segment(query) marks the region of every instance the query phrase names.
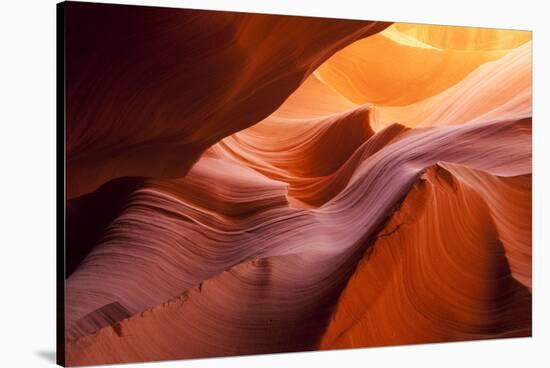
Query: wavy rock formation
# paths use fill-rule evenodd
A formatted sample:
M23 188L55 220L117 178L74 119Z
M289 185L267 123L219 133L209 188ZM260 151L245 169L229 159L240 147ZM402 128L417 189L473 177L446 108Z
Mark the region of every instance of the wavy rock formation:
M68 6L67 73L67 277L65 286L66 364L75 365L115 363L522 336L531 335L531 106L530 33L521 32L394 24L358 21L73 3Z
M514 278L514 263L519 263L519 272L528 271L513 252L520 252L531 242L523 236L531 225L527 211L515 211L517 206L530 207L530 175L510 177L499 177L467 168L444 163L430 167L412 188L401 206L378 236L376 241L359 265L342 294L333 317L321 344L322 349L468 340L492 337L523 336L530 334L531 324L531 293ZM514 232L516 226L520 227L520 240ZM514 240L507 239L509 233L514 233ZM514 224L512 229L505 228L509 223ZM496 197L488 189L495 189ZM456 169L461 175L454 175Z
M531 58L531 42L527 42L507 54L498 60L486 63L475 70L462 80L439 94L407 106L381 106L371 107L373 129L378 130L396 121L409 127L461 124L476 121L483 121L506 118L511 119L519 119L531 116L532 85Z
M484 43L480 42L480 48L468 44L469 34L464 27L445 27L445 34L441 30L442 26L433 26L423 25L428 37L417 39L410 33L402 33L399 28L393 26L378 34L355 43L337 53L321 66L315 73L318 78L338 91L348 99L358 104L373 103L382 106L399 106L408 105L435 95L456 84L481 65L487 62L499 59L522 43L529 41L531 32L508 31L516 37L501 37L499 42L495 47L494 42ZM435 43L438 47L425 43L426 39L433 40L432 33L445 40L450 39L450 49L444 41ZM461 42L462 49L454 48L453 36L465 39ZM499 32L505 34L507 30ZM515 36L520 33L520 37Z
M515 177L530 174L530 120L523 120L412 131L394 143L386 146L360 163L344 189L319 209L292 209L286 200L286 184L271 180L245 167L214 158L202 158L186 177L177 181L155 180L133 194L125 212L112 223L101 242L67 281L67 303L70 341L68 347L70 364L83 364L242 354L257 352L306 350L316 347L338 294L362 254L371 247L374 239L389 215L427 168L441 161L472 167L494 176ZM117 303L135 317L118 321L115 329L111 318L100 318L106 314L104 306ZM530 329L529 321L512 319L512 323L520 323L524 333ZM492 317L503 325L512 313ZM501 223L505 224L510 215L499 214ZM501 336L488 329L485 336ZM421 334L414 342L425 342ZM261 300L262 308L254 307Z

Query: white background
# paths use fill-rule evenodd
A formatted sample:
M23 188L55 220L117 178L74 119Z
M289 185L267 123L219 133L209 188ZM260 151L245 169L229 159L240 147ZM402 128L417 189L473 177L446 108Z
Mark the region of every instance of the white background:
M45 0L29 1L14 0L0 2L0 217L0 367L40 367L54 365L55 343L55 38L55 1ZM150 1L110 1L118 3L139 4L347 18L525 29L534 31L534 250L534 315L533 338L353 350L151 363L142 367L339 367L389 366L456 367L474 366L525 367L550 367L550 322L548 227L549 191L550 125L549 115L550 95L549 89L550 43L547 1L461 0L405 1L300 0Z

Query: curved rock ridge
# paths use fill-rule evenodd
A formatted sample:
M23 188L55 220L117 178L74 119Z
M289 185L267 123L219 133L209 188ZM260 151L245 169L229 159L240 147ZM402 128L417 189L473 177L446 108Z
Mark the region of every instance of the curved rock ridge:
M532 179L531 174L514 177L501 177L490 175L484 172L465 167L445 165L452 174L465 185L476 191L486 203L495 225L509 265L511 274L515 279L531 291L532 287L531 273L532 253L531 240L532 234Z
M124 209L130 194L137 189L143 186L144 178L136 177L124 177L109 181L95 191L73 199L67 200L66 205L65 260L65 270L67 277L77 268L80 263L99 241L105 230L109 225Z
M521 269L529 279L529 289L514 278L513 262L518 263L514 251L530 249L530 237L508 239L510 233L517 234L506 224L524 224L518 233L522 235L531 228L530 216L524 216L526 211L515 211L530 206L530 200L521 197L530 196L530 175L500 177L461 166L442 163L430 167L408 193L399 210L395 212L361 262L342 293L321 344L322 349L377 346L464 340L531 335L531 312L530 269Z
M517 36L517 31L498 30L499 37L489 34L487 48L471 48L476 45L469 42L463 27L444 27L446 32L442 32L437 28L429 29L428 36L418 38L415 32L402 33L401 24L397 24L373 36L360 40L341 50L324 63L315 71L315 75L322 81L336 90L352 102L359 104L372 103L378 106L403 106L415 103L440 93L459 82L482 64L499 59L512 50L529 41L531 37L531 32L521 32L521 36ZM443 48L436 48L424 42L431 42ZM507 31L512 35L508 38L502 37ZM485 33L478 29L472 33ZM495 42L490 42L491 37Z
M291 208L286 199L287 184L272 180L242 165L211 157L202 158L185 178L174 180L149 180L145 188L137 190L131 197L125 211L111 224L102 241L67 280L67 306L71 339L68 348L71 364L84 364L284 351L307 350L317 346L339 292L344 286L360 256L369 248L383 224L426 168L440 161L467 166L494 176L507 178L527 175L531 172L530 124L528 120L473 124L409 131L400 139L387 145L360 163L343 189L329 201L317 209ZM103 306L117 303L134 317L197 286L200 293L188 294L184 313L159 310L143 321L134 319L119 321L116 328L109 327L113 319ZM246 206L234 208L233 203L248 201ZM512 247L521 240L512 237L509 241ZM504 226L509 218L505 215L499 220ZM260 313L253 307L261 301ZM104 318L89 318L90 313ZM139 348L153 345L154 349Z
M409 127L417 127L439 125L452 125L478 121L485 121L493 119L520 119L532 116L532 69L532 45L530 41L511 51L500 59L483 64L455 85L434 96L406 106L371 106L371 122L373 129L377 131L394 122L398 122Z
M252 168L269 177L289 184L288 195L293 205L306 207L311 206L317 207L325 203L342 189L358 164L396 138L407 129L400 125L391 126L376 136L369 125L369 108L360 107L340 114L334 114L324 118L312 119L294 119L286 120L277 116L271 117L253 127L228 137L212 148L212 152L227 159L234 160Z
M254 124L271 114L324 60L349 43L376 33L387 27L389 23L286 16L99 4L83 4L69 3L66 7L66 72L67 108L66 115L67 197L72 198L92 191L109 180L123 176L182 177L208 147L224 137ZM101 27L97 26L96 19L101 19Z

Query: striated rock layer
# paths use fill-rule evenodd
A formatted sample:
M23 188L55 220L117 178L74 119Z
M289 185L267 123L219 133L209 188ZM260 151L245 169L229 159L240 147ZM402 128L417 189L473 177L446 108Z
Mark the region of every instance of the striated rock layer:
M429 168L409 192L401 206L382 230L346 286L321 344L322 349L405 344L420 342L438 342L529 335L531 327L531 307L530 280L525 280L523 272L530 274L529 266L521 260L529 259L525 247L529 240L522 239L520 249L515 248L516 240L507 239L506 233L517 230L520 235L530 230L530 216L523 217L530 204L529 197L531 175L500 177L460 166L440 163ZM483 198L488 188L508 195L498 198L499 211L492 208L491 198ZM515 204L515 193L526 201ZM509 219L517 229L506 229ZM476 182L472 178L487 179L488 183Z
M426 324L440 324L441 335L423 331L417 334L414 329L397 341L381 339L380 344L450 340L528 334L530 330L530 283L526 276L525 260L529 260L529 242L525 237L498 233L499 225L505 229L508 222L516 224L519 233L530 229L530 218L519 218L528 201L507 203L513 193L530 195L530 119L447 127L407 133L403 138L360 160L343 191L317 209L292 208L287 201L287 184L264 177L244 166L214 158L203 158L185 178L173 181L153 180L131 195L126 210L110 226L103 239L67 281L67 302L69 335L68 354L70 363L81 364L213 356L313 349L332 337L331 323L322 342L318 341L336 306L332 320L337 321L340 313L349 318L346 294L360 295L349 283L339 301L337 297L364 251L379 249L377 238L386 232L401 235L405 230L387 219L405 197L412 191L414 207L404 217L432 216L422 222L424 231L409 236L430 250L409 246L421 255L404 256L401 264L412 270L403 277L412 277L417 266L429 274L426 280L409 282L424 285L438 279L427 296L411 288L415 297L439 310L448 307L435 319L430 318L428 309L413 305L421 316L428 312ZM439 162L445 162L465 182L463 189L451 171L441 168L437 178L445 197L432 199L426 188L416 189L425 170ZM396 278L398 295L381 304L381 312L390 320L380 327L393 337L392 314L387 314L388 303L398 307L409 299L401 278ZM448 272L449 284L458 287L462 278L468 292L455 294L438 284L444 280L416 262L417 256L442 267L440 272ZM117 302L133 316L113 323L103 308ZM375 278L360 279L360 290L390 292L392 284L380 287ZM375 263L389 273L394 266L388 259ZM458 322L443 323L450 313L459 313ZM464 257L450 262L454 269L442 262L442 258ZM429 203L438 205L431 213L424 214ZM367 339L358 341L359 346L374 345ZM362 265L350 282L361 276ZM398 246L407 249L407 242L397 241ZM487 175L487 183L475 184ZM446 254L448 245L456 254ZM464 231L471 236L456 237ZM428 242L430 231L436 238ZM456 303L460 296L465 306Z
M66 364L81 365L480 339L531 336L531 45L529 32L265 15L72 3L67 7L67 276L65 288Z

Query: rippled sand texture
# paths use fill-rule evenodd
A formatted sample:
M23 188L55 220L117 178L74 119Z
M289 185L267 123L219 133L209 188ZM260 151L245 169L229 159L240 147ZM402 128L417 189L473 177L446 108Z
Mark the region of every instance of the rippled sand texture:
M531 32L516 31L110 5L67 3L66 82L67 221L66 248L66 364L81 365L513 337L531 335Z

